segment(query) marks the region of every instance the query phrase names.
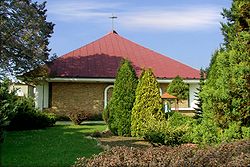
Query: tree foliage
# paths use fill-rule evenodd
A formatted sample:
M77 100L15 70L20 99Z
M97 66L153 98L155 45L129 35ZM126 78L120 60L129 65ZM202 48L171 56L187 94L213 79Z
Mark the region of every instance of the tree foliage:
M9 92L9 88L10 84L9 80L5 79L4 80L3 82L0 82L0 144L3 140L3 128L8 120L9 120L9 116L14 112L16 98L14 90L13 92Z
M205 72L201 67L200 72L200 76L199 87L197 88L197 92L195 92L195 96L197 101L196 105L197 107L195 109L195 118L201 118L202 116L202 111L203 113L202 106L203 101L202 99L200 95L200 94L202 91L202 89L205 83Z
M109 116L108 117L108 124L110 129L114 134L122 136L130 136L131 120L131 113L135 99L135 92L137 85L137 77L135 72L131 64L128 60L124 60L121 64L117 74L111 99L104 113Z
M173 80L169 85L167 88L167 91L168 93L177 97L177 104L181 101L187 99L188 97L188 95L189 91L188 93L189 88L188 84L184 83L183 79L179 76L176 76Z
M202 107L206 113L211 112L212 114L211 118L218 123L221 128L228 128L230 123L235 121L240 122L244 125L249 126L250 124L250 53L250 14L249 15L250 8L250 2L247 0L234 0L230 9L224 9L222 15L227 19L227 23L222 23L222 30L225 42L223 47L216 51L210 65L206 83L203 88L201 95L204 102Z
M0 30L1 28L0 37L0 75L6 74L14 76L20 75L33 69L43 64L48 60L50 48L48 50L49 38L53 32L53 24L46 21L46 15L45 2L40 4L36 2L32 2L31 0L1 0L0 5Z
M143 71L140 77L138 85L136 89L136 97L133 109L132 108L131 125L131 132L132 136L144 136L146 132L154 126L156 122L165 119L163 111L162 112L163 106L161 96L160 97L159 85L151 69L148 69Z

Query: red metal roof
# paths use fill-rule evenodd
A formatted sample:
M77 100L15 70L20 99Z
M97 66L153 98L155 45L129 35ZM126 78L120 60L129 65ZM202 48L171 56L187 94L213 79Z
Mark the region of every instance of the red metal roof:
M158 53L137 44L119 35L114 31L109 33L101 38L95 41L77 49L66 54L58 58L49 65L50 77L65 77L88 78L115 78L117 70L119 66L121 59L127 59L131 61L136 71L138 76L143 68L152 68L154 73L157 78L173 78L178 75L186 79L199 79L199 71L191 67Z

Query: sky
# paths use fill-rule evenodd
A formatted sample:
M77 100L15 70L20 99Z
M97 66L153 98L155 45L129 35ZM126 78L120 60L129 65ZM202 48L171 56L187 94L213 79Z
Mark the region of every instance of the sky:
M98 39L112 31L112 22L110 18L113 14L118 17L114 22L114 29L120 35L143 46L188 65L198 69L205 68L209 65L210 59L214 51L223 43L223 39L220 22L225 21L221 14L223 8L229 8L232 0L143 0L64 0L47 0L47 20L55 23L54 32L50 40L51 55L55 53L58 57ZM39 3L44 1L38 0Z

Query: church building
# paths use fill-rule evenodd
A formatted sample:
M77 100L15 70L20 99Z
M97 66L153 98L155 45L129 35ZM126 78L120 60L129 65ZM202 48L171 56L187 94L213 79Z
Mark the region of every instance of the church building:
M72 51L56 59L48 65L49 73L49 78L45 81L36 86L36 106L41 109L51 108L55 109L59 112L66 113L73 111L82 111L89 112L93 114L100 114L107 104L111 96L113 86L118 68L122 59L128 59L132 64L138 76L139 76L143 68L151 68L153 71L160 85L160 94L164 93L169 83L178 75L183 78L185 82L189 84L189 99L181 104L179 110L192 110L195 105L195 92L199 82L199 70L193 68L175 60L146 48L123 37L115 31L112 31L99 39L86 45Z

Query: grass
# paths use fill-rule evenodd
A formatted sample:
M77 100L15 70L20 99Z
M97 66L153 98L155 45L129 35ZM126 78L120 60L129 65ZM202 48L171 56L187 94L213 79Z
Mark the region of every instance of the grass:
M84 157L89 157L94 154L97 154L102 151L101 147L97 145L96 140L86 138L86 135L95 131L102 131L106 129L106 125L102 124L92 124L87 124L82 125L62 124L58 124L53 127L42 130L20 131L6 132L4 143L1 146L1 162L0 166L9 167L7 166L28 167L39 166L54 167L69 166L73 165L76 160L76 158L86 156Z

